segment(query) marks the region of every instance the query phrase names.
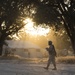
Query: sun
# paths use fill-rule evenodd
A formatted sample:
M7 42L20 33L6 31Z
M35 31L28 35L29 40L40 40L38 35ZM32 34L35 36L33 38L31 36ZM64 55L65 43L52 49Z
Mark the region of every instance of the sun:
M32 19L28 18L27 18L23 21L26 25L24 27L24 31L29 34L35 36L33 35L38 36L39 35L40 36L44 35L45 36L49 33L50 29L49 26L44 25L44 28L43 25L40 25L36 26Z

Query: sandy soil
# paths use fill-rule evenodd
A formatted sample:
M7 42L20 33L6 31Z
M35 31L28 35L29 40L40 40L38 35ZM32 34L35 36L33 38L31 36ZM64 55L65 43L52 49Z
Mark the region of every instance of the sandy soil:
M1 62L1 59L0 62L0 75L75 75L75 64L57 64L57 70L52 70L53 66L51 63L49 70L44 70L46 69L42 68L46 66L46 62L45 64L39 63L41 64L35 63L36 64L30 63L24 63L26 64L22 63L20 63L16 62L18 63L11 61L12 62L8 62L4 61L6 62Z

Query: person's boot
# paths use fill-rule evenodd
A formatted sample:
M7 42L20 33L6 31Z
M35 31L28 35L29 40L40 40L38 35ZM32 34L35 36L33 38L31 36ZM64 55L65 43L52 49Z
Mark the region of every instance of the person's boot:
M57 70L56 65L57 64L54 64L54 68L51 70Z
M53 68L52 70L57 70L57 68Z
M48 70L48 67L44 67L44 69Z

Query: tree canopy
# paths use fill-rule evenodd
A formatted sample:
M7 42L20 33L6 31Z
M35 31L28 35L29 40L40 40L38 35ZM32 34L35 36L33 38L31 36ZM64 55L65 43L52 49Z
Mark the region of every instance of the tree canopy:
M68 35L71 41L73 49L74 49L74 54L75 52L75 38L74 40L75 36L75 20L74 22L75 18L75 0L40 0L39 6L37 8L37 13L35 15L34 19L38 24L43 23L45 23L49 25L49 26L53 26L57 29L59 30L63 25L64 27L65 28Z
M33 7L32 2L34 2L34 0L1 0L0 3L0 48L1 46L0 51L0 56L2 52L2 47L4 43L4 41L9 35L13 35L13 34L18 32L18 30L22 28L25 24L24 25L23 21L27 16L28 14L31 15L29 12L29 9L33 9L31 8L30 7L31 4Z
M6 37L15 33L24 26L23 22L24 18L29 17L33 18L36 23L38 24L42 24L44 23L50 25L48 26L53 26L57 29L55 30L59 30L63 25L64 27L65 28L68 35L71 41L73 49L74 49L74 54L75 52L75 20L74 22L75 18L75 0L1 0L0 3L0 47L1 45L0 52L0 56L2 52L2 49L1 49L3 45L4 41L6 38ZM34 10L34 14L33 12Z

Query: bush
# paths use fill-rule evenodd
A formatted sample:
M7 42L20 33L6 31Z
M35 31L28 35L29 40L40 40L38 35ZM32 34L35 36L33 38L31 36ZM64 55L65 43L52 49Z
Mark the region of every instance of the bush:
M68 56L64 57L59 57L57 58L57 62L60 63L71 64L75 64L75 56Z

